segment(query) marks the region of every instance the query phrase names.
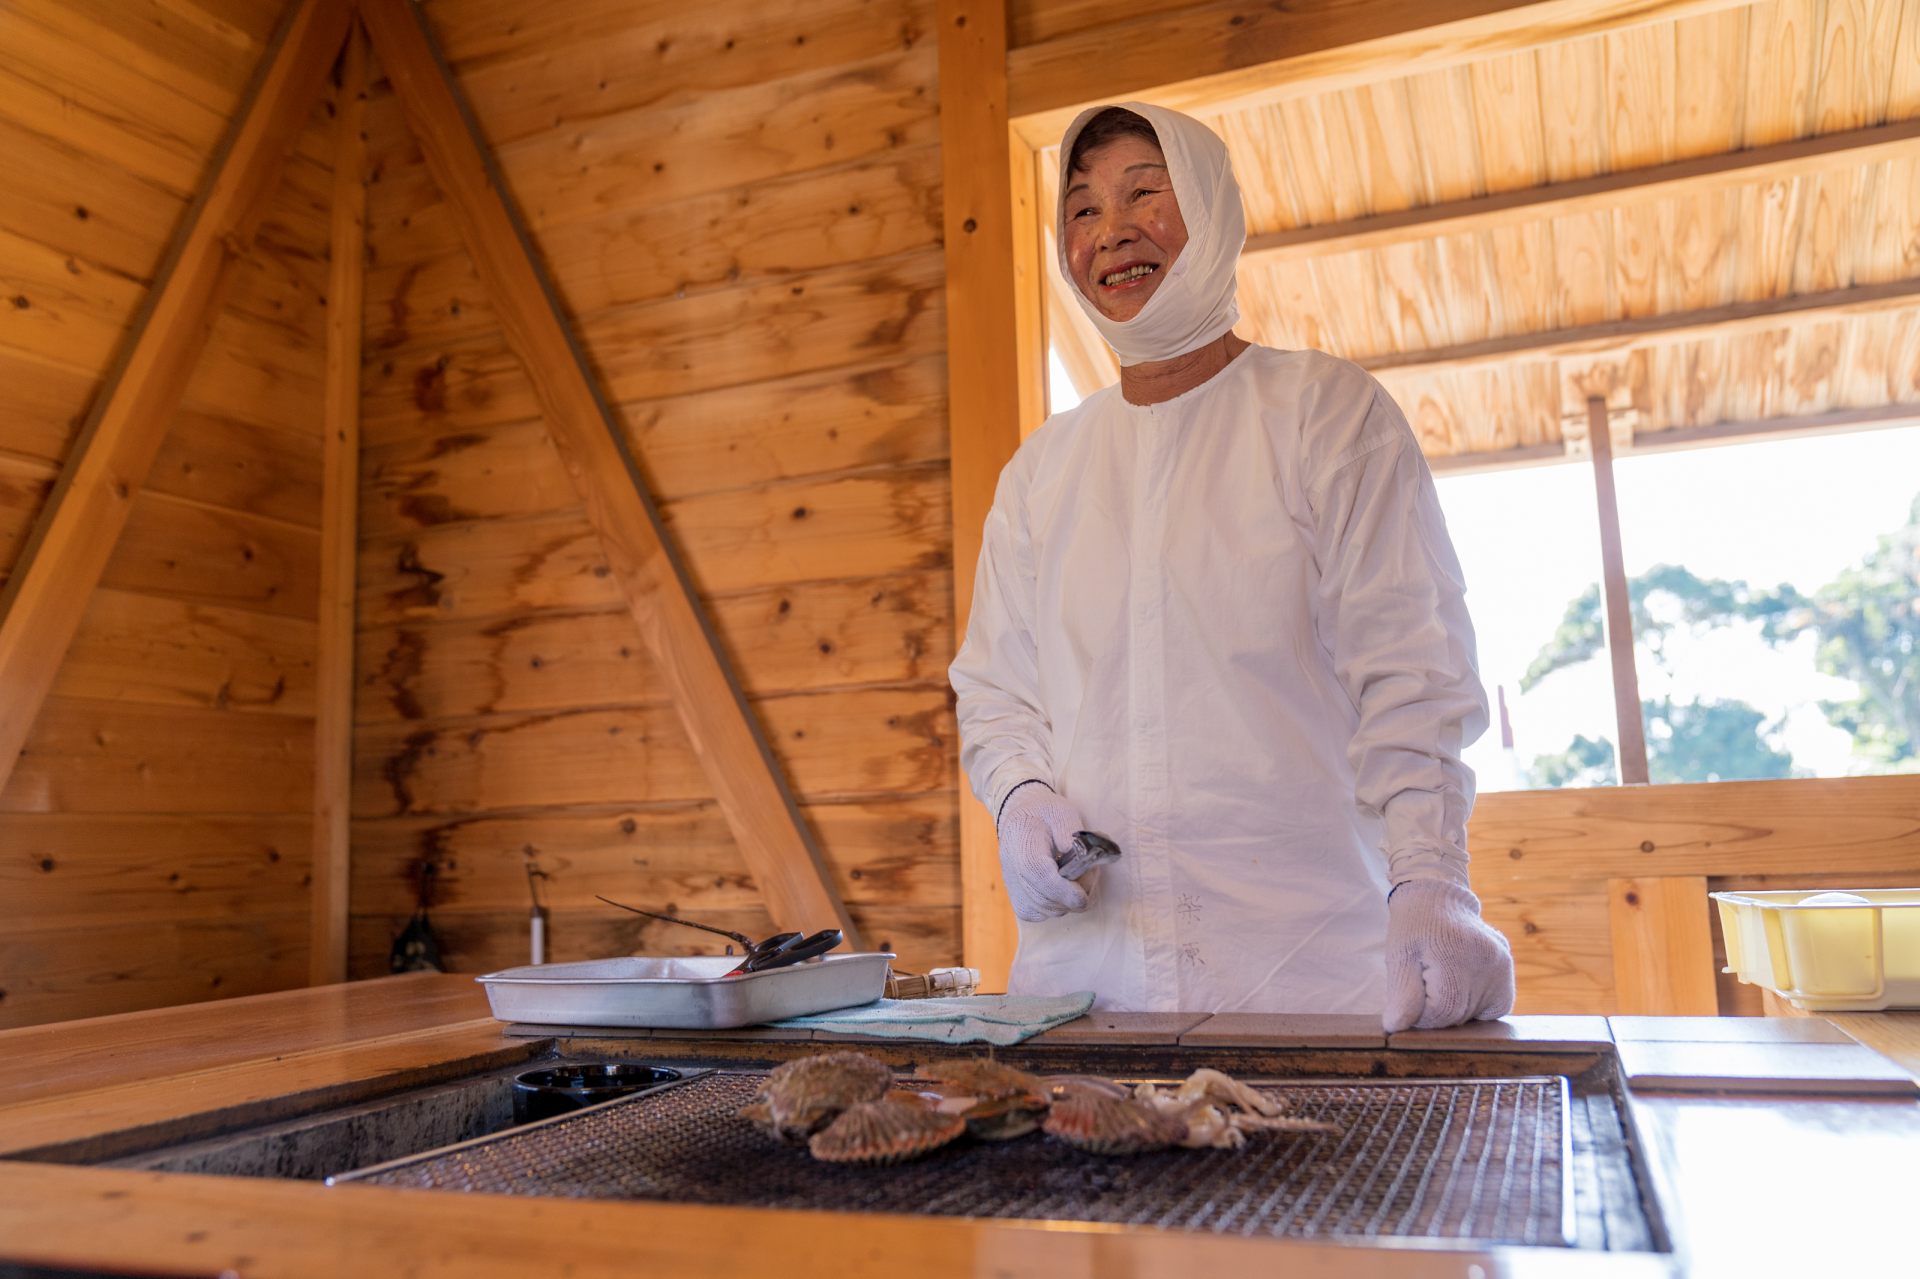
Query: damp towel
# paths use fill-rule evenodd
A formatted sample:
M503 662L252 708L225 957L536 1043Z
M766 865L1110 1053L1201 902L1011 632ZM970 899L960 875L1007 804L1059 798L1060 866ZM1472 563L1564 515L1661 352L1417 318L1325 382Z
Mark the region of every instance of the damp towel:
M869 1004L769 1023L777 1027L822 1030L879 1037L958 1043L1014 1044L1085 1014L1093 1003L1093 992L1083 991L1059 996L1020 996L996 995L900 1000L882 998Z

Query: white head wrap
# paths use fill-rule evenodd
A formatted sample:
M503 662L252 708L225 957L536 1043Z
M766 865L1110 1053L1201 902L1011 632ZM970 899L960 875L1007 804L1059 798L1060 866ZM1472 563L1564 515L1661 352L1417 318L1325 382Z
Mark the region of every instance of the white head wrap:
M1171 184L1190 238L1140 313L1125 322L1110 320L1081 290L1067 263L1063 198L1056 212L1056 243L1059 265L1070 291L1125 366L1170 359L1201 347L1230 331L1239 318L1235 297L1237 264L1247 236L1241 195L1224 142L1201 122L1171 110L1139 102L1126 102L1089 108L1074 119L1061 140L1059 190L1064 194L1071 181L1067 168L1075 139L1090 119L1114 104L1139 114L1153 126L1167 162Z

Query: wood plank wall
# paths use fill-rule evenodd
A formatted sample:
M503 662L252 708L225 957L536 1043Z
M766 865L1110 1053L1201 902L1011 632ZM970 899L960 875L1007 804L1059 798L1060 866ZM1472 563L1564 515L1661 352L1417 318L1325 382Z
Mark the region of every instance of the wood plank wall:
M331 149L330 104L323 104L300 141L255 247L233 287L159 458L0 805L0 1027L285 988L304 981L311 797L312 676L320 449L319 394ZM188 0L153 8L92 0L16 0L0 9L0 153L9 157L0 205L0 570L12 565L95 393L282 10L280 0Z
M775 11L739 0L673 11L616 0L432 0L424 10L498 158L572 319L688 558L719 632L832 863L838 889L872 942L898 950L907 968L959 960L953 722L944 672L952 650L936 61L931 0L800 0ZM549 959L704 947L698 934L621 915L592 900L596 893L761 934L772 927L617 592L453 224L377 68L371 100L351 972L378 973L432 866L434 925L451 964L469 970L526 961L529 863L547 874Z

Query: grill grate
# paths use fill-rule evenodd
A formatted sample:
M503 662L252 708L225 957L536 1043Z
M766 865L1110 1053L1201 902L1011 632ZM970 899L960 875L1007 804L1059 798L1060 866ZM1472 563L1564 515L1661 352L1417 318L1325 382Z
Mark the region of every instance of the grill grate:
M641 1097L343 1178L396 1186L580 1198L632 1198L790 1208L1082 1221L1180 1228L1241 1235L1445 1238L1497 1243L1566 1245L1566 1080L1557 1077L1491 1080L1297 1083L1264 1086L1297 1116L1338 1123L1340 1135L1254 1135L1243 1150L1179 1150L1124 1157L1093 1157L1038 1135L1003 1143L960 1142L904 1165L877 1168L827 1165L772 1139L734 1114L759 1088L759 1074L716 1072Z

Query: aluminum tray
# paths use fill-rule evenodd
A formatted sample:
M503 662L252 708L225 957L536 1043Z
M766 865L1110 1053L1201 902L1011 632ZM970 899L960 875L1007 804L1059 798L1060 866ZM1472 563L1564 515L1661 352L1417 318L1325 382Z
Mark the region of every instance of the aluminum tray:
M501 1021L564 1025L690 1029L732 1028L871 1003L882 997L891 953L857 953L826 956L786 967L725 977L740 961L729 956L627 957L513 968L477 977L486 989L493 1015Z

